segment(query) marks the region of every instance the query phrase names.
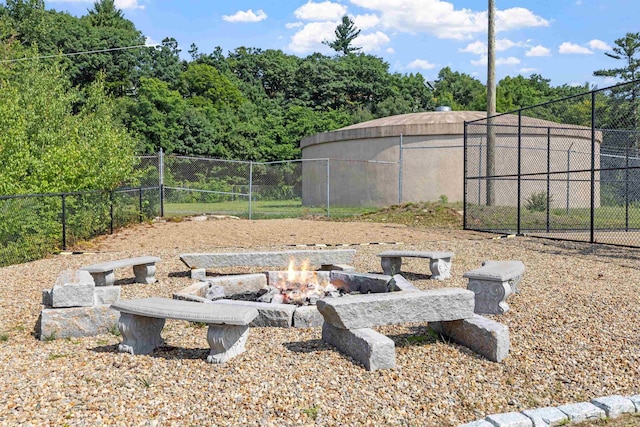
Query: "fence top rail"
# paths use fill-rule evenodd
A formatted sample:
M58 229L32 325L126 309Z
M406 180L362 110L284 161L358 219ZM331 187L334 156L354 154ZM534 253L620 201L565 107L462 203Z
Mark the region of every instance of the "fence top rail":
M57 197L68 196L81 195L96 194L127 192L137 191L154 190L160 188L156 186L151 186L149 187L138 187L122 188L116 189L112 191L106 190L93 190L70 192L46 193L25 194L11 195L4 195L0 196L0 200L13 199L25 198L48 197Z

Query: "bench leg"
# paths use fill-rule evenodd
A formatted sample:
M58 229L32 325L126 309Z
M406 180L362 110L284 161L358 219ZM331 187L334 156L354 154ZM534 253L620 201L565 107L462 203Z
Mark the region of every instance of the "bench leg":
M95 286L113 286L115 281L115 275L113 270L109 271L103 272L90 273L94 280Z
M155 263L146 264L138 265L133 266L133 269L137 283L151 284L156 282L155 275L156 270Z
M478 314L503 314L510 309L506 301L507 297L513 293L508 282L494 281L473 279L469 279L467 289L475 292L475 307L474 312Z
M207 358L207 362L219 364L224 363L231 358L244 352L245 350L245 344L247 340L249 332L249 325L227 325L209 324L207 336L207 340L211 349L209 356Z
M381 257L381 264L384 274L388 275L392 275L399 274L401 269L402 259L401 257Z
M432 274L431 277L432 280L445 280L451 277L450 270L451 272L451 258L441 258L439 259L430 259L430 269Z
M161 319L135 315L121 312L118 325L123 341L118 348L120 352L127 352L131 354L146 354L150 353L155 349L163 345L164 341L161 336L161 331L165 323L165 319Z

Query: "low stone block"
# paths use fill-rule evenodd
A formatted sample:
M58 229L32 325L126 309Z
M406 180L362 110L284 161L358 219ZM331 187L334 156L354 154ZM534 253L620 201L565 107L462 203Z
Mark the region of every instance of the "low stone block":
M206 292L205 295L205 299L208 300L212 301L220 299L225 298L226 294L226 290L223 286L219 286L215 285L217 286L207 286Z
M257 309L259 315L248 325L254 327L282 327L287 328L293 326L293 316L296 309L296 305L284 304L276 304L257 302L221 299L216 301L211 302L211 304L217 304L234 305L240 307L249 307Z
M319 327L323 325L324 321L323 317L318 310L316 306L312 305L307 306L301 306L297 307L294 313L293 318L293 326L297 328Z
M570 422L577 423L589 420L594 420L604 418L606 415L605 411L601 409L589 402L581 402L579 403L569 404L558 406L558 409L567 415Z
M109 305L98 305L100 306L50 309L44 309L42 310L36 326L36 334L40 340L46 340L54 338L59 338L92 336L109 332L118 323L119 313L111 309Z
M618 395L612 395L596 398L591 400L592 404L605 411L607 417L614 418L626 413L633 413L637 411L633 401L625 397Z
M210 288L218 286L224 288L224 296L229 297L234 295L251 294L257 294L262 289L267 289L267 279L265 274L246 274L242 275L224 276L206 279L207 286ZM205 288L204 295L207 298L207 291Z
M94 305L94 294L95 284L93 279L89 272L80 270L64 270L58 277L51 292L51 307L56 308L81 307L88 307Z
M352 264L356 253L355 249L341 249L339 250L302 250L296 251L262 252L224 253L201 253L181 254L180 258L190 269L197 268L232 267L237 266L254 266L277 267L286 268L291 260L293 259L296 265L300 265L307 260L310 266L320 266L324 264Z
M494 362L499 362L508 356L510 345L509 332L508 327L483 316L476 315L468 319L430 323L430 327L443 335L447 336L453 341L468 348Z
M555 407L545 407L529 410L525 410L521 412L532 420L534 427L553 427L563 425L567 423L569 419L567 415Z
M192 279L199 280L203 281L206 280L206 269L202 268L194 268L190 270L190 275Z
M419 291L419 289L417 288L412 284L406 278L399 274L397 274L393 276L394 283L396 288L402 291Z
M320 266L319 271L337 271L354 272L356 268L351 265L345 264L324 264Z
M52 306L53 302L52 289L45 289L43 290L42 291L42 304L49 308Z
M531 419L523 414L518 412L509 412L507 413L495 414L487 416L485 419L491 423L495 427L533 427L533 423Z
M370 293L382 293L389 292L391 287L393 286L393 280L391 276L386 275L359 273L340 271L331 271L330 276L331 283L338 289L343 289L347 292L358 292L363 294Z
M325 322L342 329L357 329L401 323L446 321L470 318L474 316L474 295L471 291L454 288L444 288L432 290L413 292L392 292L376 294L358 295L340 298L318 300L317 305L318 309L324 318Z
M351 357L357 361L363 364L366 369L370 371L381 369L386 369L395 368L395 344L391 339L369 328L348 330L336 328L325 322L322 331L322 339L329 344L334 346L341 352Z
M95 287L94 294L94 305L99 305L110 304L120 299L121 291L121 286L104 286L102 287Z
M494 425L487 421L483 419L484 420L479 420L468 423L458 426L459 427L494 427Z

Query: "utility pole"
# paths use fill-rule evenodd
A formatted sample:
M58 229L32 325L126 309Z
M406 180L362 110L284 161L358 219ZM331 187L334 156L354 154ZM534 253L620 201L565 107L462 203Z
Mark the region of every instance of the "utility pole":
M487 87L487 137L486 168L486 176L489 177L495 175L495 143L496 133L493 124L493 117L496 113L496 94L495 61L495 0L488 0L488 46ZM492 178L487 178L486 185L486 205L490 206L495 204L495 188Z

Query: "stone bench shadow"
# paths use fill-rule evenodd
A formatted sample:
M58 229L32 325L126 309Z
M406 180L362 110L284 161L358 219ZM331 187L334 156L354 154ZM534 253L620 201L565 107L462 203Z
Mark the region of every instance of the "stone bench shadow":
M329 344L325 342L321 339L311 339L313 340L298 341L288 342L281 344L288 350L295 353L311 353L319 351L332 351L333 347Z

